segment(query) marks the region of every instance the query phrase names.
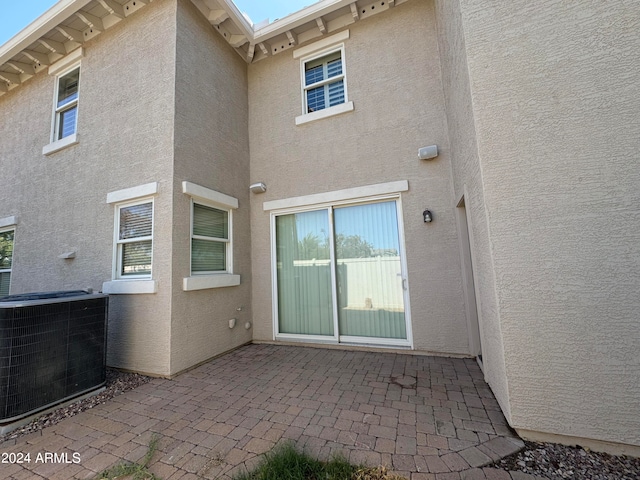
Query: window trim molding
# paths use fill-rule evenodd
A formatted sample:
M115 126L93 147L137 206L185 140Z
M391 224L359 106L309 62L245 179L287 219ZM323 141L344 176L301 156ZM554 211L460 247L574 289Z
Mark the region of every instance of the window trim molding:
M153 271L153 253L155 218L155 198L153 196L149 197L136 198L135 200L115 204L114 221L114 258L112 276L112 281L125 281L148 280L152 279ZM137 240L129 242L120 242L119 235L120 217L119 213L122 208L149 203L150 201L152 210L151 217L151 233L150 237L151 243L151 271L147 274L122 276L120 272L122 264L122 259L121 255L122 251L120 246L127 243L132 243L144 241L148 241L148 237L140 237L146 240Z
M354 110L354 105L352 101L344 103L330 107L314 112L300 115L295 118L295 122L296 126L308 123L328 117L333 116L352 111ZM346 92L346 86L345 89Z
M64 149L68 147L79 143L79 137L77 132L73 134L63 138L59 140L54 141L49 144L44 146L42 150L43 155L47 156L57 152Z
M49 75L61 76L67 73L72 70L76 67L80 65L80 61L84 56L84 48L80 47L69 54L59 60L53 64L49 66L48 71Z
M383 195L401 193L409 190L409 183L407 179L398 181L369 185L334 191L276 200L264 202L263 207L264 211L278 210L324 204L355 200Z
M152 279L123 280L119 279L117 280L103 282L102 292L106 294L155 294L158 290L157 281Z
M318 41L310 45L297 49L293 53L293 59L300 59L301 115L295 117L295 122L296 126L348 112L353 111L354 107L353 101L349 101L348 91L347 72L345 49L345 40L349 39L349 31L348 29L341 32ZM340 56L342 64L342 76L345 102L313 112L307 112L307 97L306 93L308 88L305 78L305 66L307 63L329 55L340 50ZM325 84L331 83L330 79L324 79Z
M182 192L190 197L189 249L189 277L183 277L183 291L190 291L235 286L240 285L240 275L233 274L233 210L238 209L238 199L203 186L187 181L182 181ZM194 210L194 204L197 204L226 211L228 215L228 240L226 244L226 271L210 272L199 274L194 274L191 269Z
M59 132L59 114L73 107L67 108L63 110L59 110L58 104L59 86L59 82L62 77L77 69L81 69L81 59L84 54L84 50L80 48L50 67L48 73L55 76L55 82L53 100L52 119L50 135L50 143L43 148L43 154L47 155L51 154L78 143L77 131L80 95L80 79L78 86L78 93L77 97L73 102L77 110L76 113L74 133L65 137L58 139L56 138ZM64 141L72 136L72 140Z
M123 189L111 192L108 193L106 203L110 204L126 202L145 197L156 195L159 190L159 182L153 182L133 187Z
M339 43L349 39L350 35L349 29L348 29L322 39L309 45L297 49L293 51L293 59L301 59L322 50L329 49ZM310 59L306 59L307 62Z
M13 232L13 241L12 252L16 252L15 251L15 242L16 228L15 217L7 217L0 220L0 233ZM13 253L12 254L11 268L0 268L0 273L9 273L9 285L8 294L11 294L11 289L13 265ZM10 222L13 221L13 223L3 225L4 222Z
M17 224L17 217L15 216L10 216L8 217L0 218L0 229L11 229L11 227L15 227Z

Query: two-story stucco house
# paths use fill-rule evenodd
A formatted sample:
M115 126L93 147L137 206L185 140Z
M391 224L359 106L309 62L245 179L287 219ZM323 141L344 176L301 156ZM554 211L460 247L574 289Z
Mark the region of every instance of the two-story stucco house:
M111 366L162 376L173 375L248 342L291 342L349 348L388 349L410 353L477 357L510 425L526 438L553 440L640 455L640 167L640 94L640 8L634 2L438 0L322 0L273 23L253 27L230 0L63 0L0 48L0 154L3 183L0 194L0 294L84 288L110 293L108 362Z

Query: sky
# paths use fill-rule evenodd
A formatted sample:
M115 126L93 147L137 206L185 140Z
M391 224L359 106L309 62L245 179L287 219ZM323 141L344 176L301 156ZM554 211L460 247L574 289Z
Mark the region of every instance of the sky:
M5 43L56 3L56 0L25 0L21 1L9 0L0 0L0 45ZM249 16L254 23L258 23L268 18L272 22L276 19L297 11L308 5L315 3L315 0L234 0L238 8Z

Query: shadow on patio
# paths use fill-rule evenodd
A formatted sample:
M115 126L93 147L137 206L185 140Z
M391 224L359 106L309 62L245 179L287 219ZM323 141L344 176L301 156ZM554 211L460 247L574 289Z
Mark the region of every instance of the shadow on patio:
M289 440L301 449L324 459L339 452L352 463L383 464L412 480L441 478L473 478L455 473L482 466L520 449L523 444L510 430L475 360L290 346L250 345L211 361L172 380L156 379L107 403L68 419L37 434L19 438L15 445L3 445L3 451L31 453L33 459L41 451L79 453L82 461L77 464L35 464L12 465L5 473L18 478L88 478L122 460L138 461L146 453L147 445L154 431L160 435L160 447L149 470L164 479L227 478L239 469L252 468L263 453L280 441Z

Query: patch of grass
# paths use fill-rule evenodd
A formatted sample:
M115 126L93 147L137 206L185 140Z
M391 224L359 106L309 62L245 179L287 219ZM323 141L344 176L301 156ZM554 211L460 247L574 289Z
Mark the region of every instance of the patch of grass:
M270 452L265 454L263 459L252 472L245 473L234 476L233 480L406 480L402 477L389 474L385 467L369 468L351 465L342 457L338 456L327 462L323 462L297 450L291 443L285 443L276 447Z
M158 435L153 435L149 443L148 450L147 452L141 461L137 463L126 463L120 464L105 470L97 475L95 478L99 480L114 480L126 477L132 480L162 480L148 470L149 464L158 447L159 437Z

